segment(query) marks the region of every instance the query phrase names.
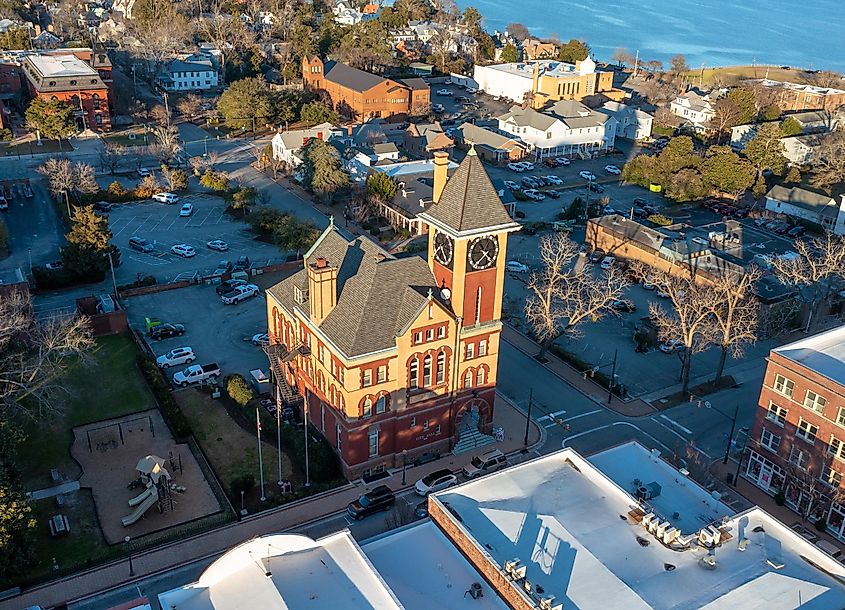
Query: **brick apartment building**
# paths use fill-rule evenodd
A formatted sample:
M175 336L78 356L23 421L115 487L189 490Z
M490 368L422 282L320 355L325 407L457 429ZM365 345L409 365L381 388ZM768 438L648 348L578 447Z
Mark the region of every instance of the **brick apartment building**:
M109 131L111 127L110 107L113 95L112 66L107 54L89 49L60 49L50 52L24 55L21 64L23 74L30 97L39 97L49 99L66 101L74 107L79 128L97 131Z
M743 476L766 492L775 495L783 493L786 505L800 514L810 515L811 520L822 519L827 523L827 531L845 541L845 502L841 498L842 477L845 472L845 327L841 327L771 350L759 401L759 407L749 439Z
M277 388L277 403L306 406L309 423L335 448L347 479L381 472L421 456L448 452L462 439L472 442L491 433L496 380L507 241L508 234L521 228L509 216L473 149L449 178L447 153L435 153L433 204L418 216L429 226L428 257L395 258L366 237L353 238L331 223L304 257L304 269L267 290L270 368Z
M835 111L845 104L845 90L829 87L824 87L763 79L759 83L771 89L775 95L775 102L782 111L787 112L794 111L817 110Z
M305 56L302 65L303 85L306 90L316 92L325 92L331 98L331 103L337 112L354 120L364 122L373 118L382 118L396 115L417 116L428 114L430 105L430 88L423 79L417 78L394 80L375 75L332 60L324 62L317 56Z

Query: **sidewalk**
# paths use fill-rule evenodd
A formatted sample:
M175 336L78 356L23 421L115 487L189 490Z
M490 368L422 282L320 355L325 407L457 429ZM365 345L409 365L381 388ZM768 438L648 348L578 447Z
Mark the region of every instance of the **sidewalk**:
M188 562L216 555L257 536L293 529L343 510L347 504L372 487L385 484L397 491L411 488L418 479L440 468L462 469L478 452L469 452L456 456L449 454L439 460L417 467L408 467L405 474L406 486L402 486L402 470L398 469L390 477L376 481L369 485L351 484L316 497L301 500L189 538L133 555L132 560L135 576L129 577L127 560L120 560L33 588L19 596L0 602L0 610L19 610L36 604L48 608L72 601L171 569ZM497 448L507 454L514 453L513 463L536 457L533 453L521 454L525 422L525 415L508 401L497 395L493 424L505 428L505 440L488 446L483 449ZM532 421L529 436L529 450L541 439L540 428Z
M590 380L586 380L581 374L554 354L547 351L546 357L548 361L543 366L562 380L601 406L606 407L622 415L630 417L636 417L656 413L656 409L641 399L636 399L625 401L614 395L608 405L607 398L607 390ZM539 345L531 339L509 325L505 324L502 330L502 338L514 347L533 358L540 350Z

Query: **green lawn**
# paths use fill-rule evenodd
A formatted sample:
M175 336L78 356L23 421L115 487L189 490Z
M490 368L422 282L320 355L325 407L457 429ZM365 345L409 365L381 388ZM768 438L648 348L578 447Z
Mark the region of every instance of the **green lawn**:
M108 143L115 144L126 147L139 146L145 145L144 134L144 130L135 128L118 132L114 132L103 136L103 140ZM154 140L153 136L149 135L147 140ZM136 135L134 139L129 138L130 134Z
M703 72L700 68L690 70L687 74L690 81L696 85L700 79L704 85L712 84L715 79L754 79L767 77L772 80L790 82L800 84L808 84L807 74L799 69L791 70L785 70L780 67L747 66L732 66L713 68L705 68Z
M128 334L98 338L95 347L87 361L80 361L71 367L62 382L69 392L60 400L62 415L41 426L29 425L26 429L28 440L19 449L19 460L26 490L32 490L51 485L50 468L58 468L67 479L77 478L81 472L69 452L73 437L71 428L87 423L120 416L154 407L155 403L136 365L137 347Z
M3 156L8 156L38 154L65 152L71 152L74 150L71 144L65 140L61 141L42 139L42 145L38 146L35 140L24 141L13 143L9 143L1 148Z

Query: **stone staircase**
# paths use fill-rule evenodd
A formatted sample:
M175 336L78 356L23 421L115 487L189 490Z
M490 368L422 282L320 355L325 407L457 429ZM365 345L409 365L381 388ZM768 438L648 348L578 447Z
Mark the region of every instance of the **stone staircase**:
M454 447L452 451L453 456L473 451L491 444L495 442L495 437L481 433L476 427L462 428L460 440Z

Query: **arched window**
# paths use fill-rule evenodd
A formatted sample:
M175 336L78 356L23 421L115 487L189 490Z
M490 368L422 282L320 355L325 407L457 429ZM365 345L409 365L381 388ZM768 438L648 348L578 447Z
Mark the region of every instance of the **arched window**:
M74 107L78 108L80 105L80 100L79 96L75 95L74 94L71 98L72 103Z
M92 96L93 107L96 111L100 109L100 97L98 94L94 93Z
M317 371L317 383L319 391L325 395L326 392L325 379L322 371Z
M464 388L468 388L472 387L473 383L473 374L472 369L468 369L465 374L464 381Z
M479 368L477 374L477 384L475 385L481 386L485 384L486 380L486 371L483 366Z
M418 387L419 379L419 361L417 357L415 357L410 361L409 370L409 388L413 389Z
M369 396L364 399L362 407L362 416L366 418L372 416L372 400Z
M441 384L445 382L445 377L446 357L445 352L441 351L438 355L437 359L436 370L436 384Z
M432 358L430 354L426 355L423 361L423 379L422 383L423 387L430 387L432 384Z
M387 404L387 394L381 394L376 401L376 414L380 414L385 412Z
M279 314L278 310L275 306L272 311L273 327L273 333L274 337L278 338L279 334Z

